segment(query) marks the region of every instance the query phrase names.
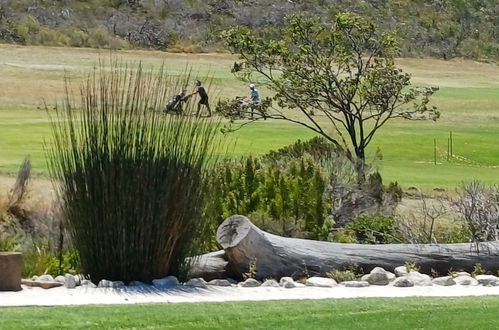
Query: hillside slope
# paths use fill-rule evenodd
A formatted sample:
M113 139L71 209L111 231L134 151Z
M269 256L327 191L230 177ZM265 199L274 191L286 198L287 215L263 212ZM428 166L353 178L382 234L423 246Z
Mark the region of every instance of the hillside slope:
M139 47L143 48L172 49L195 52L219 49L218 33L231 25L246 25L256 29L271 29L284 23L286 16L296 13L319 16L327 20L340 11L350 11L369 17L378 22L383 30L397 30L401 39L402 56L431 56L440 58L465 57L479 59L499 59L499 1L493 0L200 0L0 0L0 41L32 45L114 48Z

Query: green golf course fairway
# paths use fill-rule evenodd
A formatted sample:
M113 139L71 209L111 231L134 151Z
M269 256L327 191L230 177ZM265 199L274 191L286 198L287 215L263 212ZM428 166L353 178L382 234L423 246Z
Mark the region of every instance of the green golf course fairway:
M499 297L461 297L457 298L374 298L255 302L195 303L105 306L39 307L24 307L0 308L0 328L5 330L26 328L47 329L99 329L104 328L121 329L125 328L144 329L370 329L481 329L497 329L499 325L497 318L499 303Z
M441 118L437 121L415 121L393 120L380 130L368 148L368 161L381 172L385 182L398 181L404 189L413 186L428 190L439 188L453 190L463 182L476 179L489 183L499 183L499 71L498 65L459 60L445 61L430 59L401 59L397 62L405 71L412 73L414 84L440 86L432 102L441 110ZM50 127L47 115L43 109L46 103L51 106L63 97L64 77L70 77L73 86L77 86L81 80L100 60L115 56L124 62L136 65L140 60L146 68L155 68L163 64L174 75L183 75L187 68L192 68L192 77L208 77L212 81L209 88L214 103L218 97L232 97L249 93L246 84L235 79L230 72L230 67L236 58L226 54L174 54L152 51L125 51L113 52L88 49L12 46L0 45L0 151L0 175L14 175L24 156L31 155L35 176L47 177L47 171L43 143L50 143ZM247 154L261 154L294 142L298 139L308 139L315 134L296 124L279 121L266 121L249 125L224 137L237 143L230 151L229 158ZM453 134L453 152L456 157L447 160L447 143L450 130ZM434 140L437 144L437 165L434 164ZM382 155L382 159L373 159L378 149ZM324 117L318 116L317 120L327 125ZM261 87L261 93L265 96L269 92Z

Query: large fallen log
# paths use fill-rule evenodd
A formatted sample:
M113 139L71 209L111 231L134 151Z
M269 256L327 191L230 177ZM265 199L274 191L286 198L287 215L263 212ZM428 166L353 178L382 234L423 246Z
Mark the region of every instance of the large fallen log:
M407 262L414 262L420 267L422 272L429 273L432 269L441 274L446 274L450 269L455 270L472 271L475 264L479 263L487 270L499 270L499 242L488 242L476 244L467 243L451 244L396 244L374 245L335 243L282 237L262 231L243 216L235 215L225 220L219 227L217 233L217 241L224 248L227 261L226 270L227 274L242 274L247 272L251 263L256 264L256 278L260 279L290 276L297 278L307 275L324 275L331 270L354 266L366 273L378 266L392 271L395 267L403 265Z

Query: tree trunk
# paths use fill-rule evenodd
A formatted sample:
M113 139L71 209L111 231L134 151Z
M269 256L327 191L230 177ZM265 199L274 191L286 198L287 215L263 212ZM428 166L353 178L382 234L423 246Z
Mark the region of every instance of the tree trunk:
M422 272L429 273L432 269L445 276L450 269L456 270L472 271L475 264L479 263L487 270L497 270L499 266L499 242L488 242L477 244L464 243L454 244L396 244L374 245L334 243L282 237L264 232L250 222L245 216L235 215L225 220L217 230L217 240L224 249L227 260L226 273L235 276L247 272L250 263L256 263L256 275L257 279L273 278L278 279L284 276L290 276L298 278L308 275L324 275L331 270L354 266L366 273L378 266L391 271L407 262L414 262L420 267Z
M229 274L226 270L228 262L227 262L225 253L222 249L221 251L212 252L198 256L189 260L190 264L189 271L189 278L196 278L201 277L208 281L215 279L221 279L231 277L232 274Z

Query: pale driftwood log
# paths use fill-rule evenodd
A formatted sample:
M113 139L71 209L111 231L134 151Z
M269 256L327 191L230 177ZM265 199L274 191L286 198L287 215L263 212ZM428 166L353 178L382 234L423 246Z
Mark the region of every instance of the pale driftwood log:
M201 277L208 281L215 279L222 279L226 278L231 277L232 274L227 273L226 268L228 263L226 259L225 251L221 250L221 251L212 252L198 256L189 260L190 264L189 273L189 278L196 278Z
M341 269L354 265L366 273L378 266L391 271L407 262L413 262L420 266L422 272L429 273L432 269L445 276L450 269L457 270L472 271L475 264L479 263L487 270L499 270L499 242L480 243L479 245L467 243L451 244L396 244L374 245L335 243L282 237L262 231L243 216L235 215L225 220L219 227L217 233L217 241L224 248L227 261L227 274L241 274L248 271L248 267L251 262L256 262L256 278L260 279L290 276L297 278L307 275L323 275L334 269Z

